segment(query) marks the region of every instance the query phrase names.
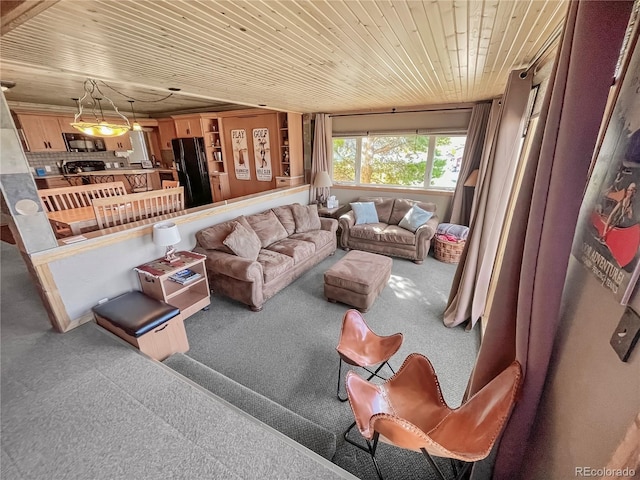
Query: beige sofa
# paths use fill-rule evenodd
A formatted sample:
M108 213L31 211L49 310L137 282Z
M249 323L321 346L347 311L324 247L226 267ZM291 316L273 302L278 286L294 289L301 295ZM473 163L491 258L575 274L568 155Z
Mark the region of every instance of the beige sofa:
M338 220L318 217L316 205L306 206L295 204L274 208L258 214L244 216L203 229L196 234L197 245L194 251L207 256L205 263L211 289L247 305L254 311L261 310L265 301L329 255L334 254L337 247L336 234Z
M422 263L429 251L432 239L435 235L439 220L435 213L436 209L436 204L406 199L397 199L385 197L360 197L357 202L373 202L378 216L378 223L356 224L356 218L353 210L342 215L339 219L339 225L341 229L340 246L346 250L353 249L409 259L418 264ZM423 225L414 232L399 226L406 213L415 205L428 212L433 212L433 216Z

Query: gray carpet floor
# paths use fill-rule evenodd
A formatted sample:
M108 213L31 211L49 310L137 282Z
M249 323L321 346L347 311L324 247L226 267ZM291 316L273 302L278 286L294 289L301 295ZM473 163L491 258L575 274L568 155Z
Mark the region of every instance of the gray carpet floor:
M377 479L370 456L343 441L342 434L354 419L348 403L340 403L335 397L338 375L338 356L335 350L339 336L343 314L349 306L327 302L323 294L323 273L346 253L339 249L335 255L326 259L269 300L261 312L250 312L245 306L224 297L213 296L210 310L199 312L185 321L190 346L189 357L335 434L337 442L333 462L362 479ZM479 348L479 328L467 333L462 326L451 329L443 326L442 317L456 265L442 263L429 256L421 266L407 260L394 258L391 278L388 285L365 316L367 323L377 334L384 335L400 332L404 334L403 346L390 362L396 371L409 353L420 352L432 361L438 375L445 399L451 407L459 406ZM436 478L420 453L406 451L381 443L376 454L385 479L403 480ZM444 459L440 464L446 472L451 466ZM358 439L359 435L356 430L350 438Z
M353 478L330 462L308 451L284 435L269 428L195 384L187 381L162 364L151 360L93 323L88 323L64 334L55 333L50 326L43 306L16 247L0 241L0 321L1 347L0 420L0 478L8 480L146 480L169 479L199 480L332 479Z

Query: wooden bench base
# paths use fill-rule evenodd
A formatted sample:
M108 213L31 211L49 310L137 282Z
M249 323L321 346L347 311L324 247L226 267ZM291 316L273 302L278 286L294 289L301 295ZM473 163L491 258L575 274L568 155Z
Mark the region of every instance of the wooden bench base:
M167 322L137 338L128 334L123 330L96 314L96 320L99 325L113 333L156 360L161 361L175 353L184 353L189 350L189 346L183 320L181 313Z

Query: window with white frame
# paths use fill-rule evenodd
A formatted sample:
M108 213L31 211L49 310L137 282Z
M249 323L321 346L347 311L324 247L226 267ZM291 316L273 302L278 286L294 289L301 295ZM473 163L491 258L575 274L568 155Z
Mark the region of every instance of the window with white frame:
M458 178L466 139L465 135L382 134L362 136L333 136L333 180L335 184L377 185L439 189L454 189Z

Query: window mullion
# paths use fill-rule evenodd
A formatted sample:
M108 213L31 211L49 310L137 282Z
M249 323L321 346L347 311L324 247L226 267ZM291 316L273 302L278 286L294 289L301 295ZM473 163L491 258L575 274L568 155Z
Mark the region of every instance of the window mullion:
M428 150L424 178L424 188L428 189L431 185L431 178L434 158L435 154L436 140L436 136L429 136Z
M356 148L355 171L355 185L360 185L360 177L362 154L362 137L356 137Z

